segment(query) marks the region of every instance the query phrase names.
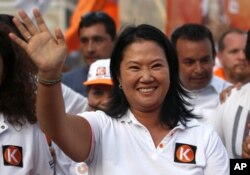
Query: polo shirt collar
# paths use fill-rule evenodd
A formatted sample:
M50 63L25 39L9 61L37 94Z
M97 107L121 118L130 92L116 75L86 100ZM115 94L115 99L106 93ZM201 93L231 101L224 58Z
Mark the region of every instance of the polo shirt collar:
M119 121L123 123L125 122L130 124L131 123L142 126L143 125L139 122L131 111L129 108L123 117L118 120L121 120ZM199 121L196 119L191 119L187 122L186 127L182 124L180 123L182 122L178 122L178 124L174 129L174 130L176 129L180 129L184 130L184 129L193 127L198 126L200 125Z
M220 94L222 88L223 89L224 89L223 85L224 84L220 82L225 80L222 80L219 78L213 75L209 83L206 87L196 90L189 90L183 87L187 92L192 93L198 93L204 91L204 89L212 88L217 94ZM227 84L230 85L230 83Z
M124 116L119 120L123 123L124 122L131 124L129 123L132 123L142 125L135 117L133 113L132 113L130 109L128 109Z
M4 132L4 131L8 129L8 125L4 122L4 118L2 114L0 114L0 134Z

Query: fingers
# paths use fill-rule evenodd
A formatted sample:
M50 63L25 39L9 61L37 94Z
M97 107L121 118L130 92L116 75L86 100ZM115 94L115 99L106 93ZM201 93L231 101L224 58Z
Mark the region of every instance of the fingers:
M220 100L221 104L225 102L226 98L225 90L224 92L223 90L220 94Z
M250 136L247 136L244 141L242 147L242 157L245 158L250 158Z
M10 33L9 36L11 39L13 41L20 46L25 50L27 50L27 43L18 37L13 33Z
M225 102L227 97L230 96L232 88L234 87L232 86L229 87L223 90L220 94L220 100L221 104Z
M242 158L249 159L250 159L250 154L247 154L247 153L243 151L242 156Z
M61 30L60 29L56 29L55 31L55 35L56 39L57 40L59 44L64 44L65 43L64 36Z
M49 30L45 23L39 10L38 9L34 9L33 12L37 25L37 26L34 25L32 21L26 13L25 11L21 10L18 12L20 19L19 19L16 17L14 17L13 21L20 32L27 42L33 37L31 36L33 36L42 32L49 32ZM21 21L22 19L22 23Z
M18 12L19 15L25 25L26 29L26 33L28 33L28 34L24 36L32 36L39 32L36 27L33 23L32 21L28 16L23 10L22 10Z
M238 82L238 84L237 82L235 86L237 90L240 90L243 84L241 82Z
M49 31L49 30L45 22L44 21L44 20L39 10L38 9L34 9L33 12L34 16L36 20L36 22L40 31L42 32L45 31Z
M14 24L15 24L19 31L26 41L30 40L32 36L25 26L23 24L18 18L14 17L13 20Z

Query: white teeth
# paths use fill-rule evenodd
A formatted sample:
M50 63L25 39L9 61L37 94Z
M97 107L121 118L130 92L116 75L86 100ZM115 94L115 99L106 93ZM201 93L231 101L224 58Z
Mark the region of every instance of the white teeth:
M154 90L154 88L147 88L149 89L142 88L144 89L139 89L140 92L144 92L145 93L150 92Z

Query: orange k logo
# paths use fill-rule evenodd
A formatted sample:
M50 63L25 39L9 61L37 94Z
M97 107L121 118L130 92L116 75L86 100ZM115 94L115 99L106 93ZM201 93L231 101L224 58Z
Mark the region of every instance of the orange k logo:
M174 161L176 162L183 163L196 163L195 159L195 155L197 147L192 145L184 144L180 143L176 143L175 153L175 157Z
M11 166L16 166L21 167L23 166L22 159L22 147L10 145L6 145L4 146L3 147L3 151L4 165Z

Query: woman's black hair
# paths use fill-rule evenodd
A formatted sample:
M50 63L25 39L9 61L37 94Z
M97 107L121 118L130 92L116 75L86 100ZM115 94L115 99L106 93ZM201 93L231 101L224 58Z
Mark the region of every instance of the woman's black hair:
M36 71L35 67L31 61L29 57L23 49L12 41L11 40L8 35L11 32L22 38L21 34L20 34L12 21L13 16L2 14L0 14L0 55L3 62L3 69L0 86L0 113L2 113L7 120L9 122L14 125L22 125L27 122L31 123L35 123L37 120L35 111L36 91L35 75Z

